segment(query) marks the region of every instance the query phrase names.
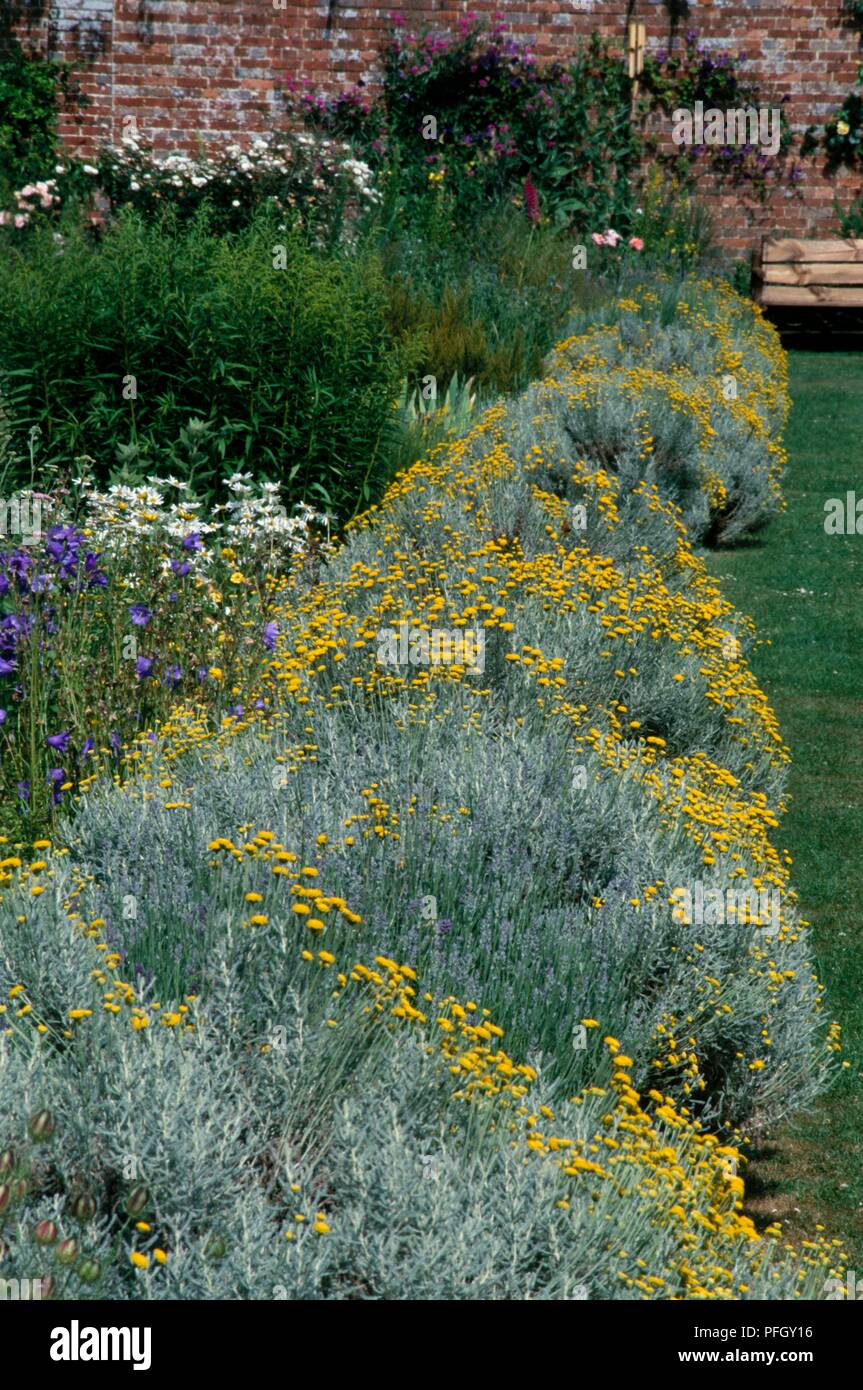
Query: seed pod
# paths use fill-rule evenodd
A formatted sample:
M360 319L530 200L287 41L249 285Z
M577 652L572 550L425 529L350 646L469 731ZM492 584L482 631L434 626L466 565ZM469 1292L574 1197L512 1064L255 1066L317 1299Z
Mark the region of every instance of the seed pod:
M28 1181L24 1178L20 1178L11 1184L12 1190L12 1194L13 1200L23 1201L27 1194L28 1190Z
M82 1224L86 1224L96 1216L97 1206L95 1198L90 1193L82 1193L72 1202L72 1215Z
M74 1238L70 1237L60 1242L55 1253L57 1261L62 1265L73 1264L78 1254L78 1243Z
M14 1171L15 1167L15 1158L14 1151L9 1149L0 1152L0 1178L6 1177Z
M0 1214L9 1206L12 1199L12 1187L8 1184L0 1185Z
M82 1260L79 1265L77 1271L79 1279L86 1284L93 1284L98 1280L101 1275L102 1269L100 1263L93 1259L88 1258Z
M38 1297L41 1301L46 1301L52 1299L56 1290L56 1284L52 1275L42 1276L37 1282L39 1290Z
M56 1126L54 1117L50 1111L46 1109L37 1112L30 1117L27 1127L29 1136L35 1142L47 1141L53 1136Z
M6 1242L0 1237L0 1265L4 1261L9 1252L9 1248Z
M130 1216L135 1217L140 1217L147 1208L149 1204L149 1194L146 1188L142 1186L136 1186L129 1194L126 1199L125 1206L126 1213Z
M55 1223L49 1220L42 1220L34 1227L34 1235L38 1244L47 1245L53 1244L56 1240L58 1235L58 1229Z

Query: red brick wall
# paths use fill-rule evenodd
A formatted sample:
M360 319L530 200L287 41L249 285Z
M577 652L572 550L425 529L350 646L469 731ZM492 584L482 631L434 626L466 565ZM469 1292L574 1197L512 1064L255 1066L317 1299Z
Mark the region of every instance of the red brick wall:
M628 17L646 23L649 49L669 48L691 26L709 48L747 54L743 72L756 82L764 100L773 104L787 93L786 116L799 132L833 112L854 82L862 55L857 34L843 16L842 0L693 0L674 33L666 0L553 0L411 0L382 5L346 0L66 0L18 0L25 13L18 27L38 48L75 62L90 106L63 116L62 135L71 148L85 154L103 139L119 139L132 116L142 134L165 146L215 140L283 127L282 87L288 74L331 89L360 76L373 81L377 48L388 27L388 16L396 7L411 25L426 21L450 26L466 13L502 14L513 32L534 41L540 56L566 56L577 38L597 29L623 43ZM799 186L775 188L763 209L736 190L719 191L709 176L702 183L722 242L735 251L753 244L764 228L811 235L835 226L834 197L844 206L863 186L863 177L843 171L827 177L822 161L809 159Z

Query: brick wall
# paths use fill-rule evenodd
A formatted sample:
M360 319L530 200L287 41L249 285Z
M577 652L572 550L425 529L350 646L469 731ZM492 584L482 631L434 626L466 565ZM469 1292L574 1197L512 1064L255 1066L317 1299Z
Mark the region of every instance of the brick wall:
M43 51L75 63L89 106L65 113L60 130L69 147L85 155L104 139L118 140L133 116L141 133L164 146L242 136L283 127L282 83L289 74L330 89L361 77L373 82L376 52L395 4L379 5L356 0L58 0L17 0L17 32ZM862 55L857 33L843 16L842 0L712 0L681 5L680 0L552 0L403 0L398 8L410 25L427 21L449 26L467 12L504 15L512 32L534 40L540 56L566 56L576 38L596 29L623 43L628 17L646 23L649 49L669 48L691 26L708 47L747 54L743 72L756 81L765 100L775 102L787 93L786 114L793 128L801 131L832 113L853 84ZM776 188L763 208L737 191L720 189L708 174L703 177L703 193L712 210L720 240L736 251L753 244L764 229L811 235L835 226L834 197L844 206L863 186L861 175L842 170L828 177L820 160L807 160L799 186ZM669 11L686 11L675 25Z

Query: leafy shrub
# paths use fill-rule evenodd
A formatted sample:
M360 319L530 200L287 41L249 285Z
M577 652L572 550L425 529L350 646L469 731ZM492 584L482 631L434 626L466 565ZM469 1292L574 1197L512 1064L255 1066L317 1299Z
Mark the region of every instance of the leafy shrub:
M332 97L293 92L293 112L353 143L375 167L398 164L405 198L414 200L442 185L451 192L462 212L522 189L529 177L542 209L555 221L583 226L626 223L631 204L628 177L638 147L630 125L630 84L622 63L595 34L568 64L539 65L531 46L507 34L503 20L492 24L466 16L455 34L422 30L414 35L397 23L381 51L382 89L379 100L369 102L361 88Z
M119 147L104 147L93 170L93 180L115 209L130 206L149 218L160 218L167 204L173 208L181 220L191 219L206 205L214 231L235 231L245 226L261 207L267 207L289 221L332 239L341 227L347 210L355 215L372 207L380 200L367 165L349 157L349 150L332 140L301 133L282 135L272 142L257 136L246 149L232 143L193 155L181 152L161 155L130 134Z
M58 91L69 88L69 70L67 66L54 63L35 53L26 53L18 41L7 37L0 52L0 202L13 187L43 175L54 164L56 143Z
M420 339L423 347L410 379L415 388L430 374L441 391L453 377L473 378L481 395L513 394L541 372L542 362L574 306L600 293L582 271L572 272L572 238L546 227L533 228L522 218L513 218L511 207L496 205L477 218L469 231L459 226L451 202L410 228L396 229L380 241L387 276L388 320L392 336Z
M692 180L685 178L682 165L652 164L644 176L638 195L640 205L633 212L632 231L643 243L643 268L666 273L670 270L685 273L706 265L713 256L713 230L710 218L696 198Z
M194 416L209 427L195 482L200 490L213 489L223 475L249 463L283 485L286 502L313 500L336 512L350 512L361 499L371 497L383 459L392 406L412 357L409 349L386 333L386 288L379 260L371 253L327 253L310 249L300 235L261 216L237 236L218 239L202 217L182 232L171 220L153 226L130 210L113 221L95 248L81 228L72 227L60 246L48 232L35 231L25 247L0 247L0 381L17 441L38 426L43 464L65 466L77 453L90 455L97 478L105 480L120 455L128 464L134 455L141 473L157 467L165 453L179 455L178 438Z

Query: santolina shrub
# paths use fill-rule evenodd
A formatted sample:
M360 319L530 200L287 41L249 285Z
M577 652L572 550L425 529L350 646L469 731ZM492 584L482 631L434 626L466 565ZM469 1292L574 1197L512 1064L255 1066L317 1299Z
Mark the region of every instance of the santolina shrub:
M841 1248L821 1235L799 1254L779 1244L777 1226L760 1235L741 1211L740 1152L705 1133L684 1108L655 1088L643 1098L634 1087L622 1043L586 1018L593 1084L555 1101L532 1066L503 1050L503 1032L486 1007L428 993L413 969L381 954L367 964L332 950L294 918L277 927L253 903L236 910L251 845L297 889L308 871L266 831L241 846L221 837L208 852L238 860L227 876L235 906L211 965L222 984L208 1000L152 1001L145 982L131 983L104 920L81 913L88 880L41 842L27 867L5 862L0 910L22 929L3 933L3 969L25 978L4 991L0 1084L3 1106L0 1202L2 1278L35 1281L57 1298L465 1298L816 1298L844 1273ZM315 911L359 926L359 916L329 886L314 899Z
M841 1271L842 1251L825 1236L796 1256L753 1229L740 1208L747 1133L804 1104L828 1083L840 1041L826 1019L784 853L775 846L787 756L772 710L744 660L752 630L708 577L660 469L650 479L576 452L548 434L542 394L579 390L566 343L558 372L524 398L492 407L469 433L406 471L336 546L304 559L272 582L273 651L253 667L248 701L215 727L196 708L179 706L152 736L141 734L114 780L93 777L55 851L46 841L8 846L0 887L0 1104L12 1178L3 1233L10 1275L82 1282L32 1234L43 1220L80 1246L85 1292L104 1297L818 1297ZM430 660L427 639L442 629L482 641L483 665ZM756 906L736 920L680 910L702 892L746 894ZM727 291L691 284L677 302L736 308ZM27 1120L47 1110L59 1139L34 1150ZM663 307L647 304L644 323L661 346Z

